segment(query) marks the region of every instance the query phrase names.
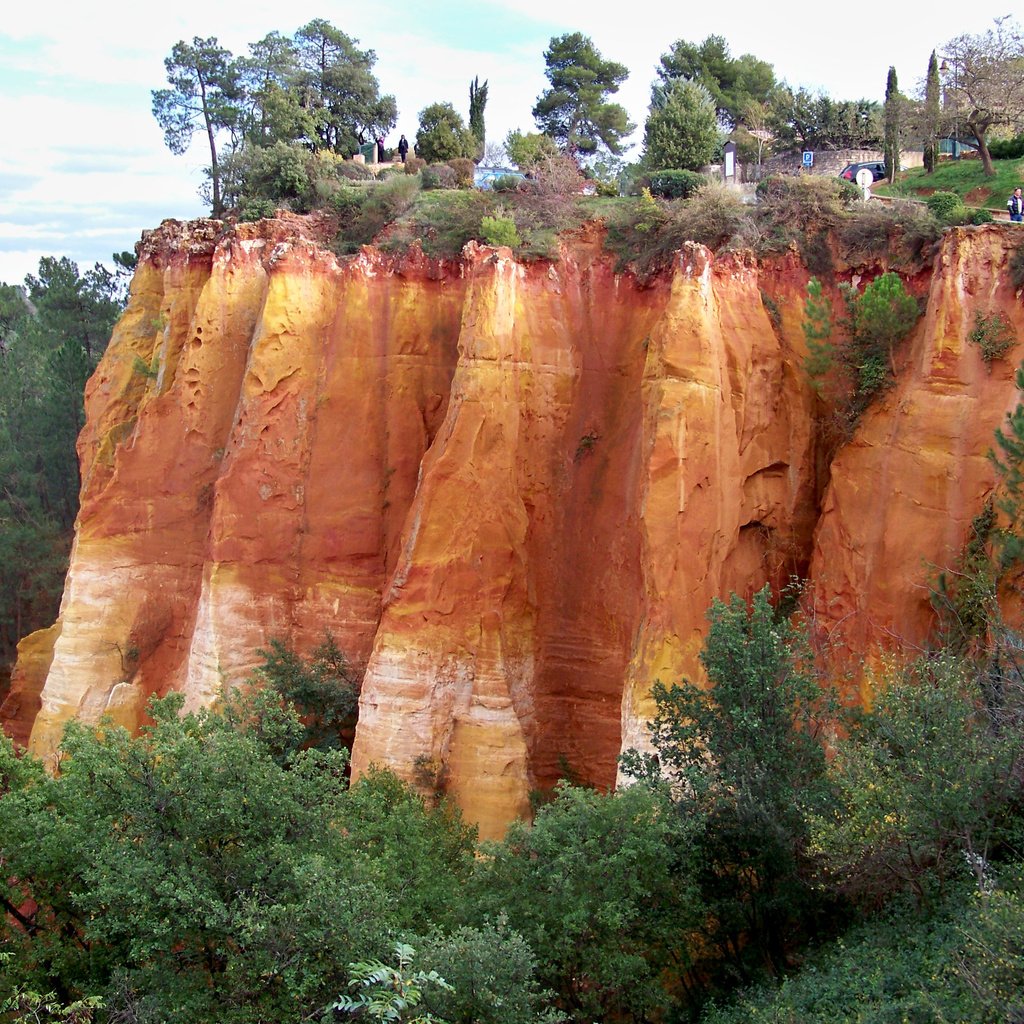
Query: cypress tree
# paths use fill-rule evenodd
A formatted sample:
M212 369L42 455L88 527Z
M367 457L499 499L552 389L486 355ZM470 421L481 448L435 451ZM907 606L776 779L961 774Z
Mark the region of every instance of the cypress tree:
M898 89L895 67L890 66L888 73L884 109L884 146L886 174L890 183L894 181L896 175L899 171L900 145L901 98Z
M937 164L940 111L940 86L939 69L936 54L933 49L930 58L927 72L923 123L924 147L924 169L927 174L933 173Z
M469 127L477 142L477 159L482 157L485 145L485 129L484 112L487 100L488 86L487 80L481 86L477 77L470 83L469 96Z

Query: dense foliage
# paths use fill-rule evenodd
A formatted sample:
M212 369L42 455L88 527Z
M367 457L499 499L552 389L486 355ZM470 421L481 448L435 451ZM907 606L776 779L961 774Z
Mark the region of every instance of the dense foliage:
M471 158L475 155L478 142L472 131L465 124L462 118L450 103L435 103L427 106L419 113L419 126L415 147L417 155L429 163L442 162L456 158Z
M699 83L684 81L675 81L662 88L656 87L645 128L644 147L644 165L650 169L676 168L697 171L710 162L721 144L713 99L707 89Z
M663 57L657 70L659 82L665 86L675 82L691 82L701 85L710 94L718 120L727 128L734 129L748 119L751 105L769 102L777 87L773 70L770 64L749 54L736 58L732 58L725 38L713 34L698 44L677 40Z
M934 584L943 630L925 659L880 667L870 708L855 715L839 707L818 670L798 616L787 619L768 591L713 604L702 663L706 679L657 683L648 752L629 751L621 765L632 784L607 794L562 782L531 824L515 822L503 842L479 846L436 780L429 800L388 772L374 770L350 786L346 753L357 712L359 674L329 636L306 657L272 641L254 678L217 708L185 716L178 696L152 702L149 723L136 737L109 723L69 726L55 775L0 743L0 964L0 1019L255 1024L334 1020L443 1020L458 1024L556 1024L560 1021L916 1020L1005 1021L1024 1011L1024 824L1021 639L1000 617L996 595L1019 563L1024 415L1019 408L996 438L1000 488L956 566ZM552 40L546 56L550 84L534 111L543 133L509 136L509 154L531 177L506 181L497 196L465 188L481 146L487 82L470 86L470 128L448 103L424 108L417 148L434 163L384 180L342 158L394 126L394 99L379 94L372 52L319 18L288 38L272 32L237 61L212 39L177 44L167 62L169 89L154 92L154 112L175 152L201 132L208 139L212 208L258 218L282 205L337 213L339 253L372 241L454 256L470 238L513 246L521 256L553 255L558 233L598 215L623 263L653 274L688 241L777 252L798 244L808 264L828 275L835 252L919 261L940 228L933 216L856 205L857 192L830 178L763 181L757 207L683 169L706 163L722 129L750 128L811 148L877 144L882 124L877 104L841 103L776 84L770 66L748 55L733 60L721 38L677 44L662 59L647 135L649 191L609 206L584 197L578 156L618 148L630 126L611 96L626 75L578 33ZM23 633L52 619L78 499L74 437L82 425L81 387L102 351L121 300L117 279L99 267L81 276L70 261L44 261L23 290L0 287L0 639L5 660ZM804 313L810 372L821 400L846 430L890 381L900 345L920 310L895 274L880 274L858 291L809 286ZM977 342L999 359L1002 326L979 321Z
M123 302L123 281L101 264L82 274L73 260L46 257L39 261L38 275L28 275L24 287L0 285L0 679L4 679L12 663L17 642L27 634L53 622L59 602L78 502L79 476L76 441L84 422L83 386L103 352ZM134 257L121 253L119 266L130 266Z
M212 38L176 43L165 63L169 88L153 90L153 113L164 133L166 144L176 155L186 152L196 132L205 135L210 157L208 169L212 215L221 217L227 210L222 150L226 144L229 157L257 160L250 151L280 144L306 151L352 156L365 143L386 135L396 124L397 110L393 96L382 96L372 70L377 58L372 50L360 50L356 41L324 19L314 19L287 38L274 31L250 46L248 56L237 58Z
M622 140L634 129L623 106L608 101L628 76L628 69L624 66L604 59L588 37L576 32L553 38L544 55L550 87L539 97L532 114L541 131L559 143L571 156L594 153L601 144L613 153L621 152Z
M860 417L874 399L894 383L896 350L920 317L921 309L917 300L909 294L898 275L890 271L880 275L859 291L851 285L841 285L840 292L846 316L834 317L832 302L823 293L820 281L813 277L808 284L803 326L808 345L805 367L832 420L833 441L845 440Z
M609 795L563 782L531 823L514 823L504 841L476 849L473 835L446 800L428 802L390 773L374 771L349 787L345 753L326 735L318 745L285 693L338 677L337 658L328 642L308 661L275 644L245 695L233 694L222 708L183 716L180 696L151 702L151 723L134 737L112 724L68 726L57 778L0 744L0 855L4 863L1 1007L59 1016L73 1005L79 1021L225 1021L234 1024L330 1020L335 1010L395 1022L422 1013L457 1024L554 1024L558 1021L706 1019L823 1019L836 992L891 1016L836 1018L901 1020L901 1012L982 1024L1019 1008L1024 984L1020 885L1024 688L1021 675L978 673L977 662L946 654L886 671L871 710L854 715L839 708L819 679L800 627L773 607L766 591L714 605L702 661L712 687L658 684L650 754L631 753L623 763L636 782ZM892 950L865 970L870 943Z

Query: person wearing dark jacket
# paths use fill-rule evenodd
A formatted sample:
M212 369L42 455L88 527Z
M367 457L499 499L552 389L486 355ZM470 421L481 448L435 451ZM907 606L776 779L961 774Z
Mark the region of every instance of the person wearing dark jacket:
M402 163L406 163L406 158L408 151L409 145L407 140L403 133L400 138L398 145L398 152Z
M1024 222L1024 200L1021 187L1017 187L1007 202L1007 206L1010 216L1010 220L1014 222Z

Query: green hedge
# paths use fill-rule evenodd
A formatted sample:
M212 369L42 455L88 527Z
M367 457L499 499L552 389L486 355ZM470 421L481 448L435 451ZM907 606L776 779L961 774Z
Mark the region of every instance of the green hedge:
M703 174L683 169L671 169L654 172L650 176L650 190L652 195L666 199L687 198L707 184L708 180Z

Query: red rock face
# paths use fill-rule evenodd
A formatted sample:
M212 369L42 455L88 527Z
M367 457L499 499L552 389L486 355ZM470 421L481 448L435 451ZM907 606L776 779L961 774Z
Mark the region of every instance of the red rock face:
M816 616L840 652L839 663L866 658L870 665L883 653L919 653L936 625L929 592L939 569L953 566L964 548L971 522L994 490L994 474L986 453L994 447L994 433L1021 399L1013 378L1021 359L1020 345L987 368L978 347L968 340L977 315L1005 314L1020 339L1024 339L1024 309L1010 282L1006 264L1016 238L997 227L949 231L931 282L925 314L900 353L897 384L867 412L855 438L836 456L815 539L812 565Z
M1006 284L1004 235L994 227L950 234L928 296L928 311L904 349L899 381L828 470L816 440L813 400L803 370L802 306L807 274L792 257L765 267L691 246L680 252L672 272L648 288L615 271L594 234L574 239L555 264L518 265L506 252L470 246L457 264L371 252L339 261L323 246L325 226L294 217L228 230L210 222L165 225L144 242L129 305L87 393L82 509L58 627L27 641L3 714L7 730L44 756L55 750L65 721L107 715L135 728L150 694L181 689L190 707L206 704L247 675L272 637L308 651L329 631L366 674L353 758L356 773L378 762L417 782L443 785L486 836L500 836L511 817L529 812L529 793L566 773L601 786L613 785L620 749L645 745L653 680L701 679L699 657L710 601L811 569L819 619L859 657L899 637L920 642L931 625L921 566L952 559L993 481L984 457L996 425L1017 400L1009 356L989 373L968 336L975 312L1006 311L1021 332L1020 305Z

